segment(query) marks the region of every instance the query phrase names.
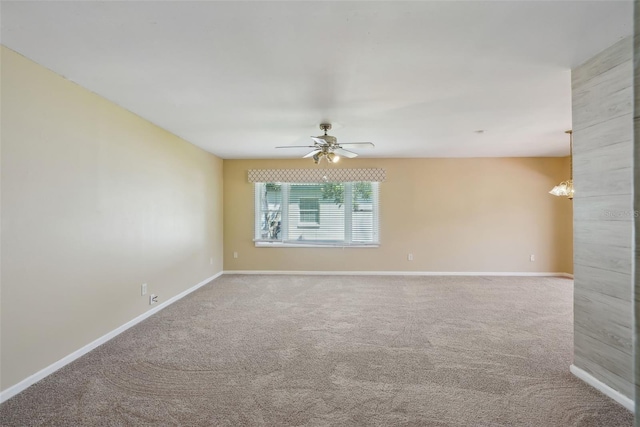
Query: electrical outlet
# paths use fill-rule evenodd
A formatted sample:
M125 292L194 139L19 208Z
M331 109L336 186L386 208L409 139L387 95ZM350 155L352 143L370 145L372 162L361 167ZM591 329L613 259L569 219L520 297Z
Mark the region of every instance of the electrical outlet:
M158 296L153 294L151 294L149 298L149 304L152 305L158 302Z
M210 265L213 265L213 257L211 257L210 260Z
M237 259L238 257L238 252L233 252L233 258Z
M143 296L147 294L147 284L145 283L144 282L141 286L141 295Z
M530 256L530 262L534 262L535 260L535 256L536 255L532 254Z
M409 253L407 258L409 262L410 261L413 261L413 254L411 253Z

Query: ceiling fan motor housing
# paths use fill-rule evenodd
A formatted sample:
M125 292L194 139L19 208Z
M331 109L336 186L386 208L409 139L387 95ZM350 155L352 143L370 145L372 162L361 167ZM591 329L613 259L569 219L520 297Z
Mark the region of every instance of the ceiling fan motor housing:
M326 143L330 145L334 145L337 144L337 138L333 136L327 135L323 135L316 137L319 139L323 139Z

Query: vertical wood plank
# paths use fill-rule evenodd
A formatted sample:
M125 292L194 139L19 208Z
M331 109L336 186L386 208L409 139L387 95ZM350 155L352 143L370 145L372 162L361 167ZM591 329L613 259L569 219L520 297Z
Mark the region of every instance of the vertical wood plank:
M640 147L637 146L640 141L640 0L636 0L634 7L634 26L635 30L633 42L633 64L634 98L634 113L633 122L635 143L632 144L634 151L633 155L634 163L633 191L634 209L640 209ZM634 345L634 354L635 396L640 397L640 279L640 233L636 232L634 238L635 259L634 268ZM635 400L635 413L639 414L640 403L637 397ZM640 218L635 217L635 228L637 231L640 226ZM640 427L640 416L635 416L635 423L636 427Z

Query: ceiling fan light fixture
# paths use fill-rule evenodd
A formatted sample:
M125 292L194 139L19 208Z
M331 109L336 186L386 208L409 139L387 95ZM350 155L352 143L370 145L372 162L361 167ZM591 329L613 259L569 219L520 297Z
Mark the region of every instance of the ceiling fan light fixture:
M320 153L317 153L312 156L312 157L314 161L315 164L318 164L320 160Z
M335 163L339 161L340 160L340 156L332 152L330 152L325 155L330 163Z

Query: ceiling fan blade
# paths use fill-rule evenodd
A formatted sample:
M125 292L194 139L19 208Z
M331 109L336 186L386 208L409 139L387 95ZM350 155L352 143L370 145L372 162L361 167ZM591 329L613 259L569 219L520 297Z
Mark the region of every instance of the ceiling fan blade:
M325 145L328 143L323 139L317 137L311 136L311 138L316 144Z
M307 158L311 157L316 154L321 152L321 150L317 149L316 149L307 154L303 156L303 158Z
M347 158L353 158L358 156L359 155L351 151L340 148L337 148L333 150L334 153Z
M313 146L303 145L305 146L300 145L302 146L279 146L274 148L315 148L315 146L311 145Z
M357 148L374 148L375 146L373 143L369 142L352 142L350 143L340 143L341 146L345 147L353 146L357 146Z

